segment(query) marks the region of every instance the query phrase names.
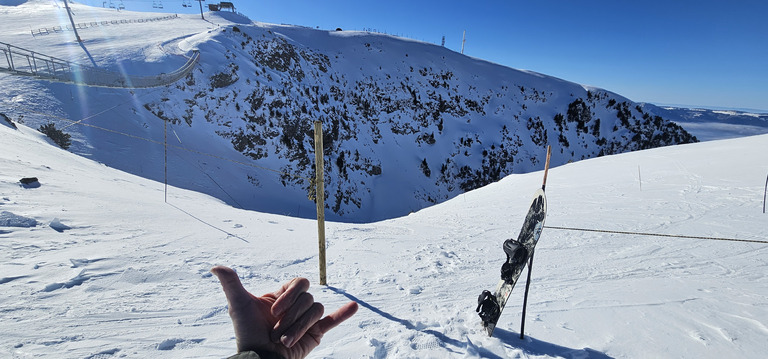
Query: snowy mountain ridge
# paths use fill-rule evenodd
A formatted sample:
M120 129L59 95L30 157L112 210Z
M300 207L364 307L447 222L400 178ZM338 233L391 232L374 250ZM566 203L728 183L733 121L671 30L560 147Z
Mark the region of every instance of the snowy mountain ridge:
M169 183L207 193L238 207L302 217L314 217L313 205L307 198L314 198L314 120L324 123L326 207L329 219L365 223L406 214L496 181L509 174L541 169L546 145L554 145L553 166L603 155L697 141L687 131L620 95L536 73L512 69L459 54L439 46L378 34L349 31L328 31L255 23L236 14L210 14L207 22L187 14L175 20L130 25L132 34L122 34L128 27L108 26L80 31L85 42L80 46L53 36L42 38L18 33L14 40L42 51L61 51L61 47L115 71L154 73L175 69L192 50L200 50L199 66L185 79L167 87L147 90L106 90L28 81L30 87L46 87L39 100L51 104L46 116L25 111L32 88L9 89L10 105L2 111L12 118L20 118L35 126L60 119L77 122L78 126L62 123L73 136L73 151L126 171L161 181L165 175L166 162ZM91 19L116 15L106 10L73 5L78 18ZM33 2L16 6L34 8L41 15L62 14L63 10ZM120 16L138 17L137 13L121 12ZM170 144L166 155L162 142Z
M653 106L647 110L661 114L664 118L669 118L702 141L752 136L768 133L768 113L737 111L739 110L721 110L694 108L664 107L643 104L643 107Z

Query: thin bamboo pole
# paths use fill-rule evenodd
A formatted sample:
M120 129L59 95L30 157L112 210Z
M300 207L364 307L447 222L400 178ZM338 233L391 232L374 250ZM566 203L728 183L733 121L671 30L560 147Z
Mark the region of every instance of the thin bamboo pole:
M167 161L168 146L167 141L167 126L168 122L167 120L163 120L164 124L164 202L167 203L168 178Z
M763 213L766 213L766 197L768 194L768 178L767 176L766 183L764 193L764 200L763 209Z
M547 151L545 163L544 175L542 187L542 191L546 189L546 185L549 167L550 166L551 150L551 146L547 146Z

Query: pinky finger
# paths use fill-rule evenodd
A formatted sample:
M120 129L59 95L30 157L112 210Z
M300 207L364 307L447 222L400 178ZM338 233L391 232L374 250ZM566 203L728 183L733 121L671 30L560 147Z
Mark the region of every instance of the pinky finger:
M318 331L322 334L326 333L340 324L353 316L357 312L359 305L353 301L346 304L337 310L333 313L325 317L316 323L314 327Z

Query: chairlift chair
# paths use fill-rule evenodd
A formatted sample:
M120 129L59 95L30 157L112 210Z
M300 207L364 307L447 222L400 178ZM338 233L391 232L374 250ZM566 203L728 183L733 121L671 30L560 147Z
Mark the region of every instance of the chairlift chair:
M116 7L114 3L110 0L109 4L109 8L115 9Z
M157 3L156 1L153 1L153 3L152 7L154 8L158 8Z
M158 7L159 9L163 9L162 1L158 1Z
M125 8L125 6L122 0L120 0L120 2L118 6L119 11L120 10L124 10Z

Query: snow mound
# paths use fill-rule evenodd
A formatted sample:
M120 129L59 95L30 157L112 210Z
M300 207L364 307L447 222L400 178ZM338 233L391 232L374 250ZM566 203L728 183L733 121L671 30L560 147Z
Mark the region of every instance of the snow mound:
M34 219L18 215L8 211L2 211L0 214L0 227L14 227L29 228L37 226L37 221Z
M68 226L64 224L63 224L59 218L55 218L50 222L49 227L55 230L60 233L70 229L72 228Z

